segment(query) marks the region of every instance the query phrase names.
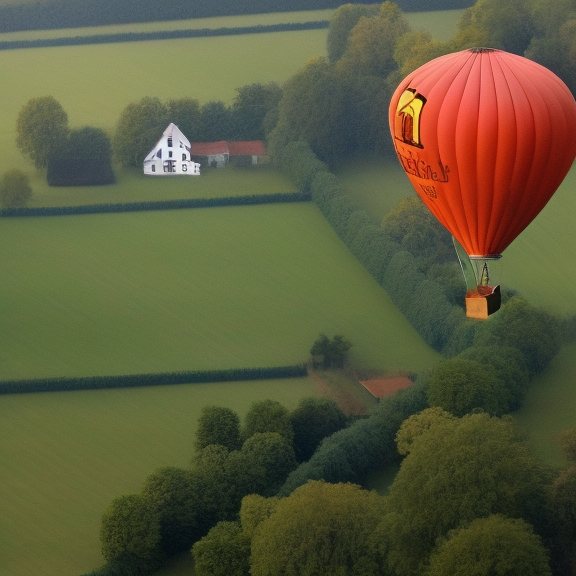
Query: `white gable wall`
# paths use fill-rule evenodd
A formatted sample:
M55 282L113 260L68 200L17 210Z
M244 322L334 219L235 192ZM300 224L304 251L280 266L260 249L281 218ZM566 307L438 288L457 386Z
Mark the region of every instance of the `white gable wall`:
M200 165L192 161L190 155L190 143L175 124L170 124L154 148L148 155L144 161L144 174L161 176L168 175L200 175Z

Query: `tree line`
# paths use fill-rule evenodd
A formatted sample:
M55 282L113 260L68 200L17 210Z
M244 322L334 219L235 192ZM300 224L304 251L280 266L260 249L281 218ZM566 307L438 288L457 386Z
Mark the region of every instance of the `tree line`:
M550 0L479 0L465 11L459 22L456 35L448 41L436 41L429 32L411 28L398 3L386 2L382 4L346 4L337 9L330 21L327 42L327 58L311 58L284 86L284 93L278 109L279 120L271 137L278 137L278 132L291 141L305 140L319 159L333 167L343 159L355 154L369 152L394 157L387 121L387 111L392 93L402 78L427 61L445 54L477 46L497 48L527 57L551 69L576 93L576 0L564 0L557 3Z
M422 382L383 401L368 418L349 421L331 400L305 398L292 413L273 400L253 403L241 427L237 413L225 407L207 406L202 410L194 443L195 451L190 468L163 467L148 475L139 493L116 497L102 516L101 543L107 564L90 576L148 575L169 556L191 548L198 576L247 576L252 573L269 576L337 574L376 576L466 576L470 574L506 576L545 576L569 574L575 560L571 545L576 531L576 521L570 512L575 504L574 479L576 475L576 429L564 432L562 443L570 465L561 472L549 469L530 453L527 441L511 421L479 412L457 416L438 407L426 408L426 385ZM343 469L369 470L374 461L401 462L400 470L385 497L362 489L363 474L343 482ZM318 477L295 485L290 479L321 453L332 464ZM366 452L365 445L374 443L374 453ZM348 436L347 445L332 440Z
M194 451L190 468L163 467L155 471L145 479L140 493L120 496L114 499L103 515L101 530L102 552L108 563L95 573L100 576L116 574L150 574L165 558L189 549L219 522L235 521L243 497L251 493L266 498L274 495L298 462L308 458L323 438L346 426L348 419L333 401L325 398L304 398L292 412L274 400L253 402L241 426L239 415L233 409L217 406L207 406L202 409L194 442Z
M197 142L229 140L263 140L275 122L277 105L282 95L282 89L274 82L266 84L256 83L239 87L231 105L215 100L201 105L196 98L182 98L163 101L155 97L146 97L128 104L121 113L111 138L103 129L90 126L71 129L68 124L68 114L53 96L34 97L24 104L16 120L16 145L37 169L46 169L48 184L52 186L73 186L104 185L114 183L113 160L125 167L142 167L143 160L162 135L168 124L173 122L191 139ZM27 175L20 170L12 170L0 178L0 203L4 208L15 209L24 207L31 197L32 192ZM65 208L77 214L92 210L111 211L109 206L98 208ZM57 213L57 210L43 209L35 215ZM142 207L133 206L128 209L160 209L153 206ZM17 214L13 209L6 214ZM244 202L251 203L247 197Z
M163 6L152 0L137 0L119 5L111 0L38 0L34 2L14 3L0 6L0 32L10 32L22 30L32 30L72 28L143 22L162 21L264 13L318 10L336 8L345 2L341 0L315 0L313 8L308 0L253 0L249 2L238 2L234 0L177 0ZM403 10L412 11L458 9L470 6L474 0L398 0Z

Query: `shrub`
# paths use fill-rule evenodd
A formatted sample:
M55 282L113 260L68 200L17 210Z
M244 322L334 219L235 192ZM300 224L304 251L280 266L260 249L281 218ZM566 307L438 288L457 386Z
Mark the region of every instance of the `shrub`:
M101 129L87 126L70 132L65 143L52 152L48 164L47 179L49 186L77 186L102 185L114 183L115 179L112 167L112 150L109 136Z
M0 205L4 208L11 208L22 207L26 205L32 196L32 189L30 185L28 176L19 170L13 169L4 173L0 180Z
M479 410L492 415L501 416L509 411L510 394L503 380L499 378L496 370L492 365L458 358L442 361L435 366L431 373L429 386L427 392L430 406L438 406L456 416L461 417L471 412Z

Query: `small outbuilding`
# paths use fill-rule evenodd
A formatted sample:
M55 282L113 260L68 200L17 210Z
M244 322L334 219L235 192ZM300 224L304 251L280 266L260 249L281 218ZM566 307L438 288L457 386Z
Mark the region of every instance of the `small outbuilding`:
M360 383L372 396L378 400L391 395L400 390L408 388L414 383L407 376L397 376L395 377L390 377L360 381Z
M260 141L234 141L232 142L228 142L230 157L233 162L240 165L256 165L264 162L268 159L264 142Z
M263 163L268 159L264 142L260 141L219 141L217 142L196 142L191 145L192 158L203 166L221 168L231 164L242 166L255 165Z
M217 142L196 142L192 144L191 149L192 158L203 166L208 167L216 167L221 168L228 165L230 153L227 141L219 141Z
M191 145L189 141L174 123L171 123L164 132L162 137L148 155L144 161L144 174L161 176L170 175L200 175L200 164L193 162L191 155Z

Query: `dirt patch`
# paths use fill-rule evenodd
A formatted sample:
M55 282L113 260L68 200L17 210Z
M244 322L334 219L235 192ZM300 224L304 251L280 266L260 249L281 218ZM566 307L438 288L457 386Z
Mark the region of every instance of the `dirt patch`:
M316 382L323 394L335 401L343 412L348 415L365 415L368 411L366 406L350 394L342 390L336 390L332 387L315 372L311 366L307 366L308 376Z

